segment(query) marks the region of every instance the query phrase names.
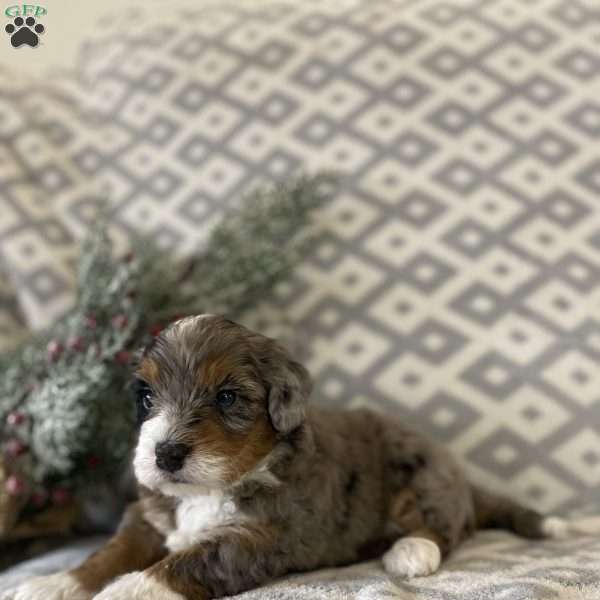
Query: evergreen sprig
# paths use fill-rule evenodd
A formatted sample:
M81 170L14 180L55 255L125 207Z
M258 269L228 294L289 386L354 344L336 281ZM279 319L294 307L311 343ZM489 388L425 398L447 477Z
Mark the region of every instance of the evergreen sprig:
M310 241L307 228L312 210L325 202L334 188L334 177L327 174L299 178L292 182L254 191L236 208L227 212L211 233L205 248L189 259L177 259L160 251L147 239L132 240L132 252L123 258L114 256L106 223L100 223L84 242L78 267L76 303L72 310L47 331L33 336L13 351L0 356L0 431L3 440L4 462L11 474L5 484L9 494L25 496L30 506L41 507L117 473L130 449L134 434L134 407L128 395L131 356L174 317L201 312L219 312L234 315L256 303L270 287L287 275Z

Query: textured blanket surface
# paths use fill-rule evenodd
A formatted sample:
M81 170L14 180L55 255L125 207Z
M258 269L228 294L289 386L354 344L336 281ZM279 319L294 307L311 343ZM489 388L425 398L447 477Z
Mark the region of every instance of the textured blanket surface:
M292 576L256 590L236 596L239 600L312 600L320 598L331 600L376 600L380 599L425 600L600 600L600 538L583 538L563 541L543 542L531 542L503 532L480 532L466 543L447 561L436 575L409 581L390 581L377 560L340 569L331 569ZM93 538L51 553L43 557L24 563L0 576L0 591L7 589L34 574L50 573L76 564L103 542L102 538Z

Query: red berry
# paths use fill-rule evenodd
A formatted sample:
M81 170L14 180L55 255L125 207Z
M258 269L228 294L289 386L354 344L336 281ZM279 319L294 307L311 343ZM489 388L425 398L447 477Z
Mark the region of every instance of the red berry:
M127 326L128 322L127 316L122 314L121 314L114 316L111 321L113 328L118 329L123 329Z
M124 262L131 262L134 258L135 255L134 254L132 251L128 251L123 257Z
M93 315L88 315L85 320L85 326L89 329L95 329L97 326L97 320L95 316Z
M9 456L14 458L23 455L27 450L27 445L20 440L16 439L11 439L7 441L5 446L6 452Z
M48 493L44 490L38 490L33 493L30 499L32 505L37 508L41 508L47 503L48 499Z
M98 456L94 455L89 455L86 460L87 464L91 469L96 469L94 468L98 467L101 462L100 458Z
M149 331L152 336L155 337L159 335L163 329L163 326L159 324L155 324L150 327Z
M67 345L69 349L76 351L82 351L85 347L84 340L79 336L73 336L67 341Z
M16 475L12 475L7 478L5 485L7 493L14 496L22 495L25 491L26 487L24 480L20 477Z
M25 415L16 411L12 411L7 417L6 422L9 427L15 427L20 425L24 423L26 419Z
M62 343L56 340L53 340L48 343L47 348L47 352L49 360L54 361L58 360L62 353L64 349Z
M120 351L116 353L114 357L117 363L123 366L127 366L130 362L131 358L131 353L127 351Z
M71 499L71 495L70 491L64 488L55 488L51 493L51 499L54 505L64 505L68 503Z

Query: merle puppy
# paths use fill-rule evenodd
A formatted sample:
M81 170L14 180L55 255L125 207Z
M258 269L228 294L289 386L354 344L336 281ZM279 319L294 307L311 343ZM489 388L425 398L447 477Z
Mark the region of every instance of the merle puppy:
M274 341L219 316L203 315L182 319L168 328L142 353L136 373L138 406L141 426L133 467L140 486L140 500L129 508L114 539L74 570L32 580L3 597L19 600L136 600L202 600L242 592L290 572L342 565L382 555L384 568L394 577L424 576L437 571L442 558L479 527L505 528L530 538L557 537L579 530L559 518L550 518L472 487L449 454L397 420L364 410L338 411L307 407L312 384L307 370Z

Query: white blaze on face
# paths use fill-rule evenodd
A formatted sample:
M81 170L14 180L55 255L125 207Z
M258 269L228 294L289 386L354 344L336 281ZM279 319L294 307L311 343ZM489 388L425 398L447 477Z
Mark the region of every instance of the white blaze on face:
M194 495L223 487L228 459L201 452L201 439L197 447L187 457L181 470L175 472L176 480L174 481L172 475L161 470L156 464L155 448L158 443L166 441L172 428L172 421L167 414L162 413L144 422L141 429L133 463L136 477L139 483L153 490L158 490L167 495L180 497Z
M155 449L157 444L166 440L170 426L169 421L165 414L159 414L143 423L140 431L138 443L136 450L133 464L136 477L139 483L151 489L158 489L161 484L165 483L165 478L163 473L156 465Z

